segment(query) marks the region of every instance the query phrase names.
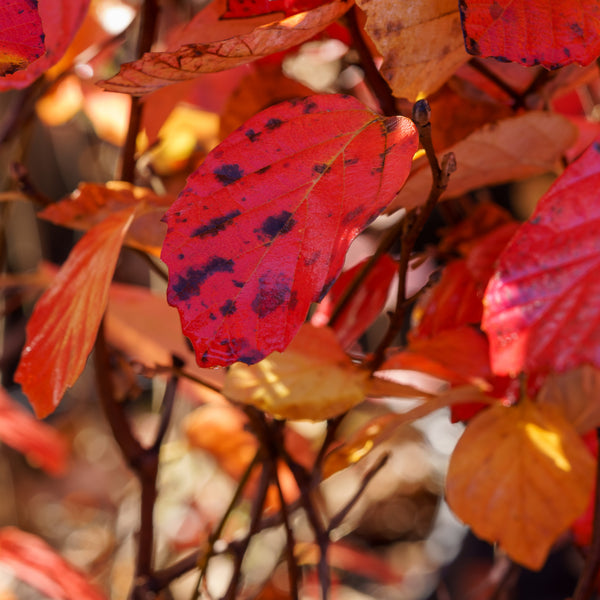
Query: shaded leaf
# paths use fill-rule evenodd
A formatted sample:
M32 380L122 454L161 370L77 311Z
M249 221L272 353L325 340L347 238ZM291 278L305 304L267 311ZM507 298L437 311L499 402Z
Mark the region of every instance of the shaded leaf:
M65 442L55 429L37 420L14 400L10 396L4 388L0 387L0 440L9 446L26 455L28 459L38 465L49 473L57 475L65 471L67 457L67 447Z
M45 53L44 36L41 19L37 9L37 3L33 0L5 0L0 13L0 77L4 76L27 67L27 65L41 57Z
M125 209L136 208L134 219L126 234L125 243L131 246L159 256L166 232L166 226L160 221L165 211L174 202L174 197L157 195L149 189L135 186L121 181L110 181L103 185L92 183L81 183L76 191L66 198L47 207L38 213L39 216L56 224L76 229L86 230L101 222L109 215Z
M513 61L529 66L540 64L548 68L555 68L575 62L586 66L600 54L600 6L596 0L582 0L576 3L566 0L461 0L460 6L467 51L473 55L498 58L505 61Z
M412 101L436 91L444 82L450 78L458 67L468 60L461 31L460 16L455 0L432 0L425 2L414 0L399 2L392 0L357 0L357 5L367 13L365 29L384 58L381 71L396 97L407 98Z
M9 567L22 580L52 600L104 600L105 596L89 581L85 575L68 563L40 538L34 535L12 527L6 527L0 530L0 563Z
M347 96L325 95L279 104L258 114L216 148L187 182L187 186L165 216L169 228L161 256L169 267L168 302L179 309L185 335L192 340L200 366L228 365L236 361L255 363L274 350L284 350L304 321L311 303L320 300L338 275L350 242L387 204L406 178L417 142L414 124L404 117L383 118L364 108L356 99Z
M533 111L485 126L446 150L454 152L458 168L450 179L444 198L455 197L477 188L532 176L554 170L561 156L575 140L577 135L576 128L566 118L556 114L538 111ZM386 212L392 212L400 208L412 208L423 204L427 198L431 184L431 174L427 161L423 160L420 164L415 164L412 175Z
M597 274L600 263L597 228L600 221L600 204L595 200L600 183L600 144L594 143L580 159L570 165L539 202L533 215L517 232L500 257L497 272L491 280L485 294L485 312L482 324L490 339L492 368L497 374L509 374L521 371L561 371L587 362L600 367L600 283Z
M27 326L27 341L14 379L21 384L38 417L44 417L56 408L67 388L73 385L81 373L95 340L98 327L107 303L108 291L125 234L133 219L135 209L127 209L112 215L88 231L73 249L51 285L37 302Z
M583 434L600 427L600 371L588 364L563 373L551 373L545 380L537 396L537 401L541 404L552 404L560 407L567 419L579 433Z
M251 366L238 363L229 367L222 393L232 400L252 405L278 418L285 419L318 421L328 419L347 411L364 399L368 372L355 366L342 350L332 330L328 328L316 328L307 323L283 353L275 352L265 359Z
M235 18L244 18L262 15L280 11L287 16L313 9L327 2L327 0L227 0L227 11L223 14L222 18L226 19Z
M526 399L511 408L493 406L475 416L468 424L451 457L446 486L446 497L451 508L460 519L469 525L476 535L492 543L497 543L514 560L530 569L538 570L542 567L553 544L585 508L594 479L595 463L579 437L557 408L547 405L536 405Z
M267 25L260 26L249 33L223 40L207 43L186 45L173 52L147 52L140 60L122 65L118 74L100 84L105 90L122 92L134 95L142 95L176 81L192 79L201 73L223 71L292 47L304 42L336 20L350 8L351 4L348 0L336 0L313 10L301 13Z
M335 332L342 347L348 349L367 329L380 314L385 305L391 283L398 270L397 264L388 254L384 254L374 265L339 316L331 326ZM321 302L311 318L311 323L317 327L326 325L332 315L337 304L344 293L367 262L367 258L353 267L343 272L333 285L330 291Z
M38 0L37 7L44 34L45 52L40 58L31 62L24 68L0 78L0 91L13 88L21 89L27 86L44 73L62 57L86 14L90 0ZM31 6L34 2L28 2Z

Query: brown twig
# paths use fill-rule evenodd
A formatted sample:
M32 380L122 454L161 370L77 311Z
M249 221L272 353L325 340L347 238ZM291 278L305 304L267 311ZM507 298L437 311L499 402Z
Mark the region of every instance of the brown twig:
M450 152L443 157L440 167L434 149L431 136L430 111L429 106L426 100L416 102L413 108L413 119L418 130L421 144L425 150L432 173L432 184L429 195L424 205L411 212L404 221L404 230L401 253L399 264L399 282L396 309L392 315L388 329L384 337L378 346L369 364L371 371L375 371L384 363L386 350L393 342L402 329L407 306L406 281L410 258L419 235L430 216L437 202L447 187L449 177L456 167L454 155Z
M600 460L597 458L596 484L594 504L594 517L591 543L583 571L578 581L572 600L587 600L592 597L600 569ZM600 428L595 432L600 445Z
M124 145L121 164L120 177L121 181L134 182L136 161L135 159L136 141L140 129L143 109L143 105L139 97L132 97L127 135ZM155 36L160 8L158 0L145 0L142 5L140 17L140 30L137 53L137 57L141 57L146 52L150 51Z

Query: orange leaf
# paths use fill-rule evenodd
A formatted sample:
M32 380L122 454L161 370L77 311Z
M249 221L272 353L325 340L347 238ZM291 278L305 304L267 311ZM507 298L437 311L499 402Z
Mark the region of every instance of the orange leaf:
M15 377L32 404L38 417L44 417L56 408L67 388L73 385L83 370L88 355L94 343L98 327L107 303L109 288L124 237L134 217L135 207L114 214L89 230L73 249L51 285L38 301L27 326L27 340Z
M57 431L44 423L38 421L15 401L10 396L4 389L0 386L0 439L9 446L23 453L32 461L51 474L61 474L65 469L67 457L67 446Z
M459 518L469 525L476 535L492 543L497 542L510 557L530 569L538 570L542 567L554 542L585 509L593 483L595 468L594 461L579 436L557 408L549 405L537 405L525 399L518 404L509 408L493 406L475 416L468 424L451 457L446 486L446 494L449 505Z
M279 21L258 27L249 33L219 41L201 44L189 44L181 47L174 52L156 52L146 53L140 60L122 65L119 73L110 79L99 83L105 90L122 92L134 95L142 95L171 83L194 78L200 73L215 72L226 70L290 48L306 41L335 21L350 8L351 2L343 0L334 1L312 10L294 15Z
M420 96L426 96L437 90L454 72L459 66L468 60L460 26L460 17L456 0L429 0L425 2L416 0L399 2L392 0L358 0L357 4L367 13L367 19L365 29L385 59L380 70L390 85L395 96L415 100Z
M135 186L122 181L112 181L103 185L92 183L82 183L71 196L49 206L40 212L39 216L56 224L76 229L86 230L101 222L109 215L122 210L137 207L134 219L125 237L125 244L159 256L166 232L166 227L160 220L165 211L174 201L173 197L157 195L149 189Z
M561 156L577 138L576 127L563 116L547 112L532 111L522 115L486 125L445 151L454 153L458 167L451 177L444 198L456 197L476 188L532 176L554 170ZM427 161L413 163L413 173L388 209L388 214L400 208L413 208L425 203L431 183L431 175Z
M89 581L86 576L68 563L40 538L12 527L6 527L0 530L0 563L6 565L15 572L16 576L41 592L44 596L54 600L105 600L105 596Z

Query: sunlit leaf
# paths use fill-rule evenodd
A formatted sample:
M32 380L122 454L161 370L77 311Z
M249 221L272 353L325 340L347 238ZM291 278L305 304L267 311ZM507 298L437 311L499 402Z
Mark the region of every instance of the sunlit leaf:
M142 95L171 83L193 78L202 73L223 71L293 47L309 39L335 21L350 8L351 2L347 0L334 0L334 1L309 11L297 14L273 23L259 27L247 34L209 43L188 44L173 52L156 52L146 53L140 60L122 65L119 73L110 79L99 84L109 91L118 91L136 95Z
M166 232L166 227L160 220L165 211L173 202L175 198L171 196L159 196L147 188L137 187L122 181L111 181L103 185L92 183L81 183L76 191L65 199L50 205L38 213L38 216L60 225L76 229L86 230L101 222L110 214L135 207L136 211L134 219L126 235L125 244L159 256Z
M449 78L460 65L468 60L461 31L460 16L456 0L431 0L424 2L417 0L405 0L401 2L390 0L357 0L357 5L367 13L367 19L365 29L385 59L380 70L391 87L395 96L413 101L419 97L428 95L435 91Z
M165 216L169 228L161 256L169 268L168 301L179 309L185 335L192 341L200 366L228 365L236 361L252 363L286 347L304 321L311 303L321 299L338 275L350 242L387 204L406 178L417 141L414 124L403 117L385 119L373 113L349 96L325 95L279 104L258 114L216 148L188 180L187 186Z
M532 111L525 114L486 125L445 151L454 153L458 167L450 179L444 198L460 196L466 192L477 188L541 174L555 169L561 156L576 139L577 129L563 116L548 112ZM427 198L431 183L431 173L426 159L420 164L415 164L413 173L387 212L392 212L402 207L411 208L423 204Z
M517 232L500 257L497 272L490 282L485 294L485 310L483 325L490 339L492 368L497 374L509 374L521 371L561 371L587 362L600 367L600 281L597 276L600 260L597 229L600 218L600 205L596 200L600 182L600 144L594 143L579 160L571 164L539 202L533 215Z
M54 550L39 537L12 527L6 527L0 530L0 563L10 568L16 576L52 600L105 600L105 597L96 586L91 583L86 576L59 556Z
M133 219L135 207L113 214L87 232L73 249L51 285L37 302L27 326L27 340L15 377L22 386L38 417L46 416L56 408L67 388L73 385L83 370L89 353L94 343L99 324L106 306L109 288L124 237Z
M491 57L518 62L528 66L540 64L548 68L555 68L576 62L584 66L600 55L600 6L596 0L581 0L575 3L568 0L465 0L460 2L466 48L473 55Z
M0 13L0 77L4 76L26 68L28 64L40 58L45 53L44 36L41 19L37 9L37 3L33 0L5 0Z
M9 395L4 388L0 386L0 441L24 454L33 462L51 474L59 474L63 472L66 466L67 454L67 447L65 442L55 429L37 420L14 400Z
M493 406L475 416L468 424L451 457L446 486L446 496L451 508L460 519L469 525L476 535L492 543L497 543L514 560L530 569L541 569L553 543L585 509L594 479L595 465L593 459L577 434L558 409L549 405L537 405L526 399L511 408Z
M222 393L233 400L255 406L279 418L316 421L328 419L344 412L364 400L368 372L357 368L342 350L332 330L328 328L317 328L306 324L283 353L275 352L257 364L249 366L240 363L230 366Z

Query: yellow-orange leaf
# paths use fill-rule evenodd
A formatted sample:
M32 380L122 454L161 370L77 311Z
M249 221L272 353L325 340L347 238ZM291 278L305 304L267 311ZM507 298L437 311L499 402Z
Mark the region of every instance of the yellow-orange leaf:
M284 353L274 352L262 361L250 366L238 363L231 366L226 377L223 394L230 399L253 405L279 418L317 421L331 418L353 407L364 399L368 372L357 368L342 350L333 331L327 327L319 328L306 323Z
M445 151L454 153L458 168L451 176L444 197L456 197L476 188L531 176L554 170L561 155L574 143L577 133L576 127L563 116L547 112L533 111L523 115L506 119L484 126ZM400 208L413 208L425 203L431 184L431 174L427 162L424 158L422 162L414 162L412 174L387 210L392 212Z
M459 518L469 525L476 535L492 543L497 542L512 559L528 568L537 570L542 567L554 542L585 509L593 484L595 468L593 459L576 432L557 408L550 405L537 405L526 399L511 408L495 406L481 412L470 421L451 457L446 486L446 494L449 505Z
M14 379L19 382L39 417L44 417L54 410L68 387L72 386L82 372L88 355L94 343L99 324L106 306L109 288L124 237L134 217L135 208L130 208L114 214L89 230L73 249L51 285L38 301L27 326L27 341Z
M469 59L464 46L459 10L456 0L406 0L399 2L392 0L357 0L357 4L367 13L367 19L365 29L385 59L380 70L391 87L395 96L413 101L436 91L447 80L452 76L458 67Z
M584 365L563 373L553 373L545 381L537 397L537 401L543 404L552 404L560 407L569 421L579 433L586 433L600 426L600 370L589 365Z
M166 232L166 225L160 221L165 211L174 201L174 197L157 195L149 189L135 186L121 181L111 181L104 185L92 183L82 183L75 192L66 198L45 208L37 215L56 224L76 229L86 230L101 222L110 214L135 207L137 212L125 238L125 244L159 256Z
M192 79L202 73L223 71L293 47L306 41L335 21L349 9L353 2L346 0L334 0L315 9L293 15L282 20L258 27L249 33L223 40L206 43L197 43L185 45L173 52L147 52L140 60L122 65L119 73L110 79L99 83L105 90L127 93L133 95L142 95L175 82Z

